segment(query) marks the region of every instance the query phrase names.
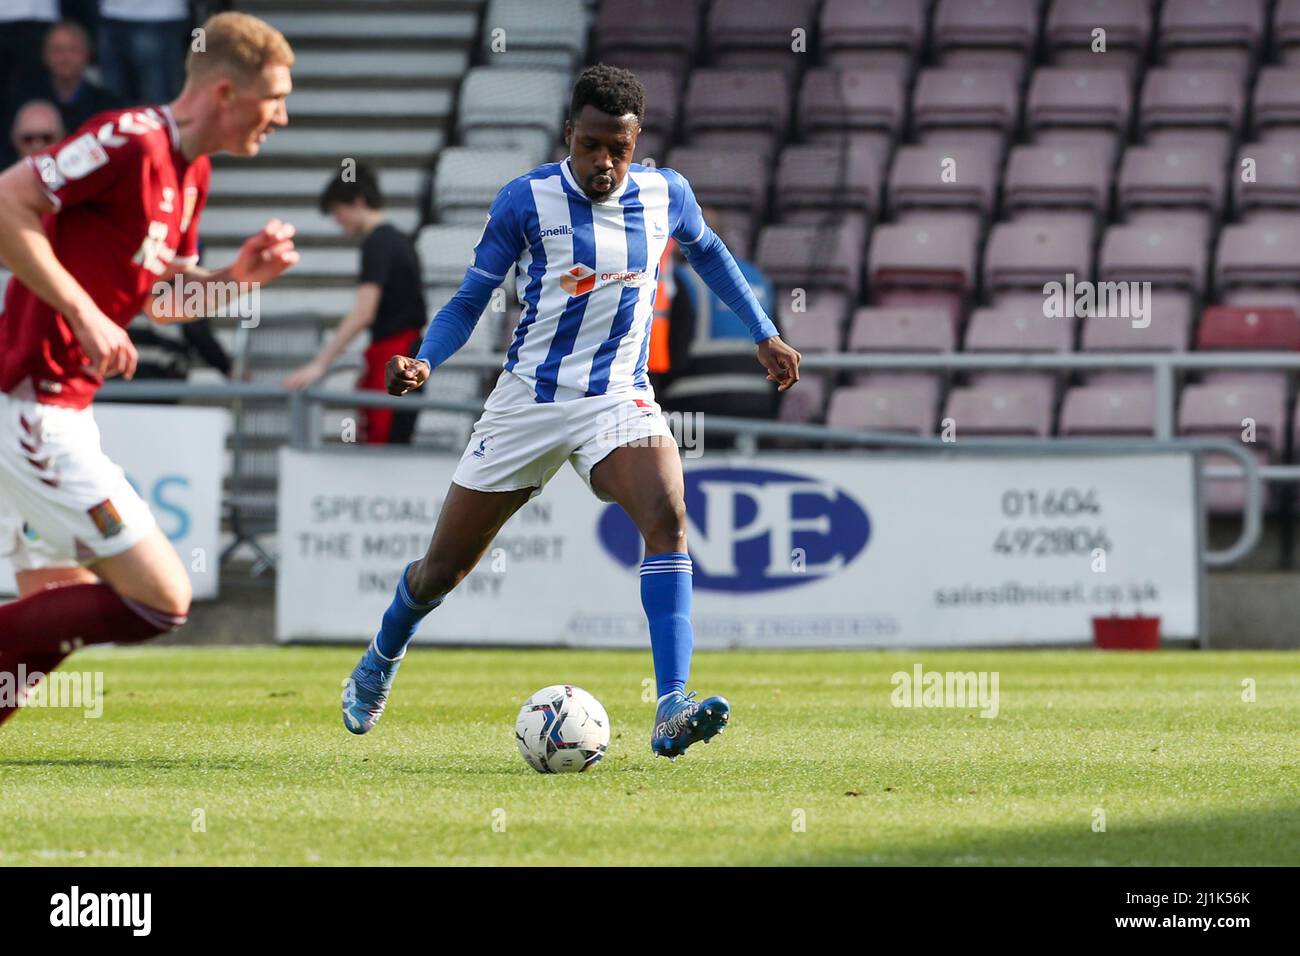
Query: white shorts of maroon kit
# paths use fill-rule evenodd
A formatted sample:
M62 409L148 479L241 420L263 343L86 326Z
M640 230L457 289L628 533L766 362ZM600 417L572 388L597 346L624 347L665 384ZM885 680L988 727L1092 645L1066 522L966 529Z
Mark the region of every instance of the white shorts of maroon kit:
M513 371L503 370L486 403L452 479L457 484L474 490L498 492L534 487L534 498L567 460L601 501L611 501L591 486L591 472L594 466L618 446L629 444L675 443L674 437L651 390L627 390L612 394L589 396L580 391L558 387L553 402L536 402L532 387Z
M0 393L0 556L8 556L16 571L85 565L123 553L144 538L157 525L152 513L117 465L104 454L91 408L77 409L39 403L22 396L31 389L21 386L12 393Z

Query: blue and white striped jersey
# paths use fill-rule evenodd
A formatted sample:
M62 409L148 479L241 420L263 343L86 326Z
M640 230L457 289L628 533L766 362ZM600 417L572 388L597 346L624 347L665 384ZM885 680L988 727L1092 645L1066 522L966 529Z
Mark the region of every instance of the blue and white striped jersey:
M537 401L554 401L557 387L595 395L649 387L646 371L649 337L660 259L670 236L687 245L699 241L706 231L701 210L687 181L673 170L633 164L619 187L604 202L595 203L584 194L567 161L543 165L507 184L496 197L471 262L471 272L493 281L502 282L512 265L517 267L517 294L523 310L508 350L505 365L533 388Z

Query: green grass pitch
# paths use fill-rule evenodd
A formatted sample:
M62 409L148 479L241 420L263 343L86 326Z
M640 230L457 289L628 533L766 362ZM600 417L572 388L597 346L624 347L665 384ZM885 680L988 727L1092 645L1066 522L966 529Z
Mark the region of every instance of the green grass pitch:
M691 686L730 697L735 711L728 733L673 763L652 757L648 744L653 705L641 699L649 652L460 650L416 649L403 666L388 713L374 734L356 739L342 728L337 699L358 652L354 648L144 649L82 651L64 668L104 672L104 716L87 720L78 709L31 709L0 729L0 865L234 864L805 864L1300 865L1300 657L1291 652L698 652ZM582 685L606 704L615 733L605 762L587 775L541 776L523 764L513 741L513 718L526 695L555 681ZM891 706L891 675L919 663L928 671L997 671L1001 710L992 720L960 708L908 709ZM1247 680L1254 682L1256 701L1242 700Z

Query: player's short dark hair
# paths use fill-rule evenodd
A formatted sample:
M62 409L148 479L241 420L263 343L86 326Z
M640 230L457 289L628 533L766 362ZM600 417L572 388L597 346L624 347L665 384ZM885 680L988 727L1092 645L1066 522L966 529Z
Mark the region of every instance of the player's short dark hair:
M607 114L618 117L633 113L639 122L644 119L645 105L645 88L635 74L628 70L604 64L596 64L585 69L579 77L574 87L570 103L569 118L572 122L586 105L590 105Z
M331 179L321 194L319 202L319 207L322 214L328 215L334 205L352 205L358 197L362 197L370 209L381 209L384 204L377 177L373 170L361 163L342 167Z

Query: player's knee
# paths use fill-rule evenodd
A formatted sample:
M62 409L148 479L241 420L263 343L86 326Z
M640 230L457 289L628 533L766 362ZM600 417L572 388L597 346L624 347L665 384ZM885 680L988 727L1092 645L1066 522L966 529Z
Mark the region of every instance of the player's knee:
M157 581L151 589L151 593L145 601L151 608L171 616L182 618L188 615L192 601L192 585L187 575L180 574Z
M667 494L650 507L643 517L641 530L647 545L648 554L685 551L687 535L686 507L681 494Z

